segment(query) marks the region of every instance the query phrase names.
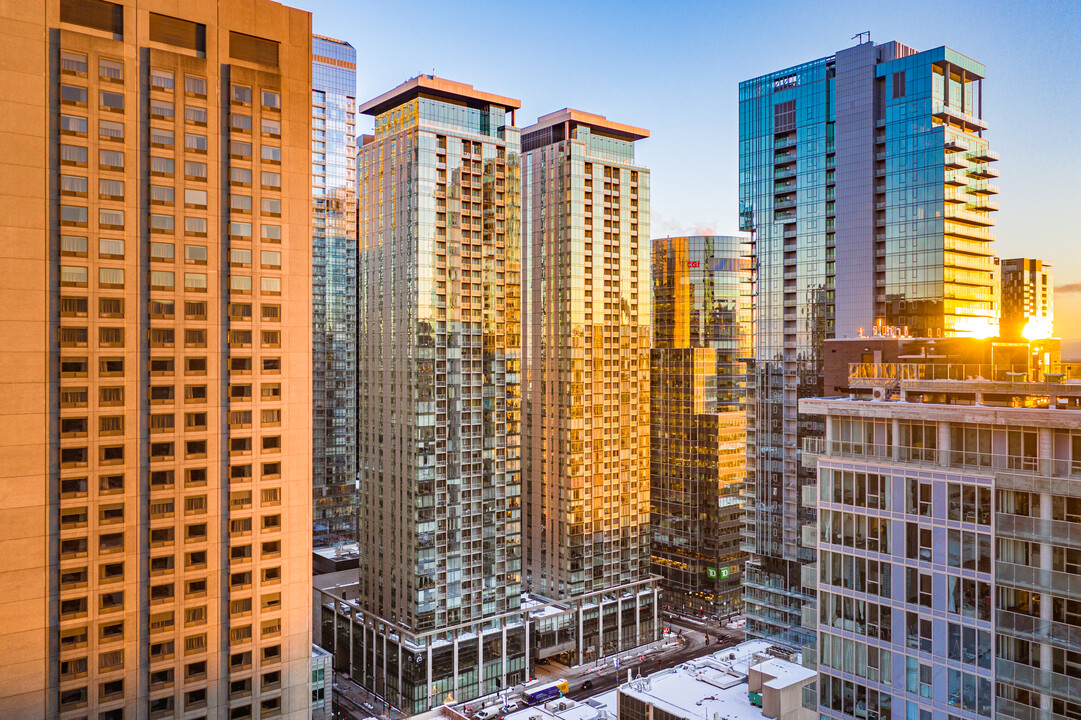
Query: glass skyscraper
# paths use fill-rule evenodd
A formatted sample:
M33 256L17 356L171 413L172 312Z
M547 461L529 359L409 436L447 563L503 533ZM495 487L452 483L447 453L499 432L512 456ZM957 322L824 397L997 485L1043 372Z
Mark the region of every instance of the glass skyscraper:
M521 604L520 439L521 285L520 163L519 130L512 123L519 101L478 91L471 86L423 74L362 105L359 111L375 117L375 135L366 139L359 153L359 461L359 604L365 632L352 638L354 679L411 713L439 704L449 692L459 699L471 699L525 679L525 629L517 612Z
M527 589L549 598L568 598L639 582L649 577L649 348L650 344L649 241L649 170L635 163L635 143L649 132L577 110L566 109L543 116L523 131L524 256L525 303L523 339L526 368L525 473ZM607 625L615 637L615 622Z
M668 602L680 602L697 610L728 614L741 606L743 567L747 555L740 549L743 512L740 496L745 476L746 407L744 361L750 353L752 337L749 288L752 261L744 255L746 238L713 236L653 239L653 337L650 375L652 568L670 593Z
M349 43L317 35L312 38L312 173L313 477L313 539L315 548L356 540L356 336L357 250L355 105L356 83L356 51Z
M799 444L803 438L822 435L821 420L797 416L797 399L822 394L822 342L828 337L852 337L894 325L924 336L992 336L998 331L993 296L992 219L996 154L988 148L982 116L982 65L946 47L920 52L896 42L877 45L868 41L830 56L743 82L740 86L740 228L754 233L756 342L748 446L746 549L752 554L744 585L749 632L780 637L798 645L811 637L800 625L801 606L813 595L802 583L800 565L813 559L813 549L804 545L804 534L816 522L813 506L802 501L802 487L813 481L813 471L800 463Z

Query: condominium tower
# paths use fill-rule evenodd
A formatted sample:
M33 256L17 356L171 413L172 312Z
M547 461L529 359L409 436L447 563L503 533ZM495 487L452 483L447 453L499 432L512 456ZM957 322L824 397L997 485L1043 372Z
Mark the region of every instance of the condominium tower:
M525 400L524 428L526 588L549 598L569 598L597 590L614 589L649 577L649 357L650 343L649 170L635 164L635 142L648 136L648 131L608 120L602 116L566 109L540 117L537 123L523 130L523 236Z
M992 290L993 254L990 248L996 154L988 148L982 116L983 65L946 47L920 52L895 42L878 45L868 41L829 56L743 82L740 86L740 229L754 232L756 339L748 456L746 549L752 554L745 581L748 627L751 634L779 636L800 645L811 637L800 625L800 607L814 595L801 584L800 565L813 560L813 548L802 545L802 527L815 523L814 507L804 504L800 488L813 481L813 470L800 464L800 440L823 434L821 419L797 416L797 398L821 395L823 339L871 334L886 326L906 327L923 336L992 336L997 330Z
M743 567L747 555L741 551L743 512L740 496L745 476L746 409L744 360L749 354L752 340L749 289L751 262L745 255L745 238L709 236L654 239L652 243L653 325L650 383L650 481L652 528L652 568L669 594L668 601L711 614L733 612L741 606Z
M1053 337L1054 314L1053 309L1053 268L1050 262L1038 259L1024 258L1002 259L1001 266L1001 332L1004 337L1025 337L1031 339Z
M317 35L312 38L312 182L313 440L313 539L315 548L356 540L356 329L357 254L355 97L356 91L356 51L349 43Z
M413 713L440 703L449 692L464 700L525 679L524 627L503 627L521 602L520 437L520 132L512 123L520 102L430 75L421 75L363 104L359 111L375 117L375 135L365 138L359 154L359 348L358 353L360 526L359 602L366 630L352 641L354 679ZM512 643L520 649L507 658Z
M817 564L806 567L806 583L818 587L818 605L804 614L819 634L816 652L819 674L816 713L825 718L1055 718L1081 717L1081 612L1077 594L1081 569L1081 387L1060 382L1023 381L1007 367L923 365L911 357L898 363L853 364L853 383L870 377L899 378L900 398L883 400L843 398L801 400L800 409L825 419L827 436L806 461L817 466L818 482L809 499L817 498L819 525L807 538L817 545Z
M1 367L0 420L0 574L5 590L0 605L0 716L25 718L308 717L310 702L311 247L309 237L310 15L264 0L169 2L158 0L52 0L4 5L0 12L5 57L0 73L0 136L5 137L0 184Z

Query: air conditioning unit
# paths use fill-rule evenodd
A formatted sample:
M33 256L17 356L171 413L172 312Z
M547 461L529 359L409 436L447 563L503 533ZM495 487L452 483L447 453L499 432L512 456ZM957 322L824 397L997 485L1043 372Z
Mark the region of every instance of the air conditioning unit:
M884 401L887 399L887 395L888 391L885 387L877 386L872 389L872 399L876 401Z

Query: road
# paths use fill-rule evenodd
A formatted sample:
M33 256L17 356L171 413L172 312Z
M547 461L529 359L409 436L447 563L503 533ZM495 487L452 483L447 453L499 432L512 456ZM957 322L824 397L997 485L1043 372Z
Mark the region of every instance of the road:
M345 673L335 672L333 695L335 717L344 720L359 720L369 717L386 718L390 720L401 720L405 718L405 714L396 709L388 709L383 699L355 683Z

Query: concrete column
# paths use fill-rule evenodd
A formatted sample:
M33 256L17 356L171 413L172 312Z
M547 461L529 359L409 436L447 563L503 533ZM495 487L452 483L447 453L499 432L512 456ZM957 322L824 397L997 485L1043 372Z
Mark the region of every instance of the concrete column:
M902 449L901 442L900 422L898 418L893 418L891 432L892 460L895 462L900 462Z
M656 586L653 589L653 612L654 616L653 631L653 637L655 641L660 636L660 629L658 619L659 610L658 605L658 596Z
M622 615L622 609L623 599L619 598L617 601L617 652L621 652L623 650Z
M602 657L604 649L604 604L603 599L598 599L598 623L597 650L596 659L598 660Z
M635 589L635 646L642 644L640 625L640 598L641 596L639 591Z
M507 637L507 628L504 621L501 632L502 641L501 646L502 650L501 667L501 687L505 689L507 686L507 672L508 660ZM527 650L526 661L528 666L528 627L526 627L526 636L527 640L526 645Z
M832 445L834 434L834 417L827 415L825 422L825 455L832 455Z
M348 659L347 666L349 670L350 677L354 677L353 666L353 661L354 655L353 651L355 643L354 634L356 623L356 611L352 609L350 610L349 629L349 638Z
M1052 476L1053 466L1053 432L1051 428L1047 427L1040 427L1038 430L1038 468L1041 475L1048 476Z
M481 695L485 694L484 663L483 647L484 643L484 638L483 625L478 630L478 651L477 655L478 681L478 685Z
M1051 542L1040 542L1040 581L1049 583L1053 566L1053 546ZM1049 681L1053 666L1052 646L1045 642L1040 644L1040 663L1042 680ZM1052 495L1048 493L1040 493L1040 517L1045 523L1049 523L1053 518ZM1041 624L1049 628L1053 619L1052 602L1041 602L1040 611ZM1050 695L1041 692L1041 711L1044 716L1050 716L1052 708ZM1041 427L1041 447L1043 429Z
M432 656L432 651L431 638L426 639L426 694L429 700L428 704L429 708L435 707L435 698L433 692Z
M333 632L332 653L333 657L332 666L336 671L338 668L337 660L338 654L338 633L339 611L340 607L339 600L335 599L333 607Z
M938 433L937 431L938 444L937 453L938 451L939 466L948 467L950 462L951 438L951 423L942 421L938 423Z
M453 693L456 699L458 698L458 676L459 672L458 661L458 637L456 634L453 641L452 667L453 679Z
M578 662L579 666L583 662L584 648L584 602L579 601L577 611L578 633L577 637L578 655Z
M399 642L396 644L398 656L397 690L398 694L397 703L400 709L403 704L401 701L402 697L402 685L403 663L403 654L401 641L401 637L399 635ZM390 698L386 699L390 702Z

